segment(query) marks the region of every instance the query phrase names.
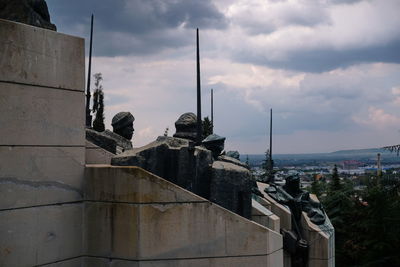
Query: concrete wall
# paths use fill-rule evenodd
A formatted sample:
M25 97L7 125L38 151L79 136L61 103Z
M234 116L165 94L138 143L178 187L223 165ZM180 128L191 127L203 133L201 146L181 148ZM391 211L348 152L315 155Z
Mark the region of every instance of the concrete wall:
M111 164L111 160L113 156L115 156L116 155L96 145L91 142L86 140L85 156L85 160L86 164Z
M86 186L85 223L85 254L91 257L89 266L155 266L159 267L180 266L253 266L283 266L282 236L278 233L231 212L146 171L137 167L117 167L94 165L86 169L85 182Z
M306 230L303 231L304 238L309 242L309 267L335 267L335 247L334 228L327 217L327 222L323 230L317 225L313 224L305 212L302 213L301 223Z
M280 218L274 214L264 206L260 203L265 203L262 198L261 198L257 196L257 200L253 199L252 200L252 212L251 219L256 222L268 228L277 232L280 232Z
M0 266L31 266L55 262L79 256L82 250L82 186L85 156L84 137L84 40L55 32L18 23L0 20L0 197Z

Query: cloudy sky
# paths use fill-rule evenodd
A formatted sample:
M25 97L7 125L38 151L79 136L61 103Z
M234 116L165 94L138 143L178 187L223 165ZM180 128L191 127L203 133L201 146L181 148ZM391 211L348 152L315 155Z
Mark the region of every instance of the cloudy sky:
M210 89L214 89L214 109L215 133L227 137L226 150L237 150L242 154L263 153L268 147L269 108L274 111L274 153L297 153L328 152L344 149L368 148L400 143L400 15L400 0L181 0L47 0L52 20L61 32L89 39L90 14L95 13L94 57L92 73L102 72L104 80L106 127L110 128L111 117L119 111L130 111L136 116L133 146L142 146L152 141L169 127L171 136L175 131L174 123L181 113L196 110L195 28L200 28L202 101L203 117L210 115Z

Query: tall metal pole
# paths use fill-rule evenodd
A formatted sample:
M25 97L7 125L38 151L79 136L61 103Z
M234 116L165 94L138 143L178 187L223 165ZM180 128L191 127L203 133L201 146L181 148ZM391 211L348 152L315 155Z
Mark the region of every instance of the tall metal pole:
M201 144L202 134L202 126L201 107L201 93L200 74L200 64L199 45L199 30L197 27L196 35L196 39L197 51L196 49L197 55L197 136L196 141L197 145Z
M213 111L213 89L211 89L211 132L213 135L214 131L214 121L213 114L214 116Z
M93 23L94 17L92 13L91 20L91 24L90 43L89 54L88 73L87 83L86 100L86 127L91 127L92 123L92 117L90 114L91 110L90 109L90 102L91 94L90 90L91 76L91 68L92 50L93 30Z
M270 143L269 147L270 146L269 150L270 154L269 156L271 161L272 161L272 109L270 109Z
M273 166L274 164L272 158L272 109L270 109L270 137L269 154L269 173L268 182L270 183L274 183L274 179Z

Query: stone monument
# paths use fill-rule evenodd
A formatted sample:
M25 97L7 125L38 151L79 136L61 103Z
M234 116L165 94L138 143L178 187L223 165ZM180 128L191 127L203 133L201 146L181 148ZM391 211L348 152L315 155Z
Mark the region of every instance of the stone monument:
M182 114L175 123L176 131L176 133L172 136L174 137L188 139L193 141L197 140L196 139L197 116L193 113L191 112L187 112L187 113Z
M27 24L34 26L48 29L56 31L56 25L52 24L50 20L50 17L46 1L44 0L0 0L0 18Z
M297 176L288 176L286 179L285 185L281 186L271 183L264 191L277 202L289 208L291 213L293 228L292 230L282 230L284 245L284 249L291 254L292 266L307 266L308 258L309 242L307 242L304 236L305 229L301 221L303 212L305 212L310 221L317 226L323 231L332 232L332 226L327 218L326 214L321 205L318 201L313 200L310 196L309 192L300 189L300 177L296 175Z
M251 217L251 197L254 180L246 165L238 160L221 154L224 149L224 144L225 138L215 134L209 136L203 140L202 145L195 146L197 116L192 113L183 113L176 122L176 132L173 137L159 136L157 140L143 147L128 150L112 158L111 164L119 166L138 166L218 204L247 218Z
M134 130L133 123L135 119L133 115L129 112L119 112L113 117L112 121L113 131L108 130L108 129L102 132L98 132L92 129L86 129L86 139L96 145L114 154L119 154L127 150L132 149L132 144L130 140L132 138Z
M211 150L213 155L214 159L217 159L221 154L221 153L224 149L224 143L226 138L224 137L222 137L216 134L212 134L208 136L202 141L202 144L209 150Z

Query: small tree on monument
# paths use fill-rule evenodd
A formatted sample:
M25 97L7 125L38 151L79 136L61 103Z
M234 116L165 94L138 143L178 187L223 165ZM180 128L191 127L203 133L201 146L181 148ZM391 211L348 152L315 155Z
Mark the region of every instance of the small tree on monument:
M95 80L95 89L93 97L93 105L92 112L95 113L95 118L93 122L93 129L99 132L101 132L105 130L104 119L104 97L103 88L101 84L102 79L103 81L102 75L101 73L97 73L93 75Z
M212 124L208 116L203 119L203 139L212 134L213 133Z
M315 194L319 199L322 194L322 192L323 190L321 182L319 181L320 177L319 179L318 175L314 175L313 177L313 181L311 185L311 193Z
M334 168L332 174L332 180L330 184L330 191L332 192L336 192L341 191L343 187L342 186L340 182L340 179L338 173L337 166L335 163Z
M262 164L262 168L265 170L265 174L262 177L263 182L270 182L273 178L275 174L275 172L273 169L274 163L271 157L270 158L270 153L269 148L265 153L265 159Z

